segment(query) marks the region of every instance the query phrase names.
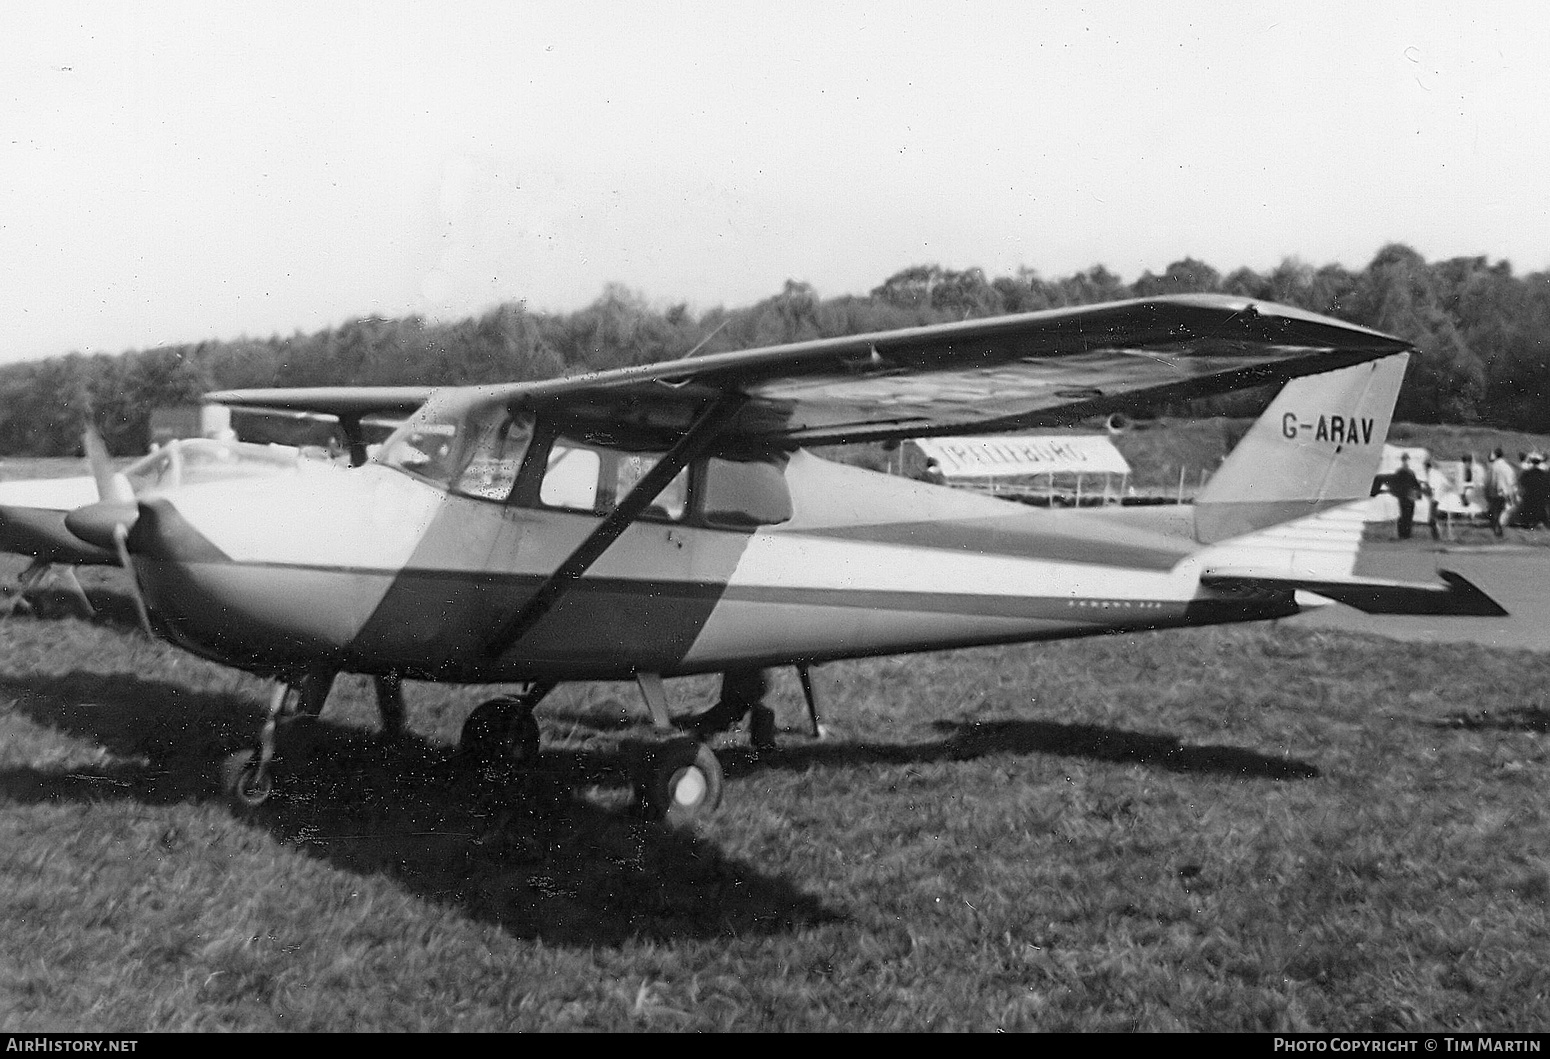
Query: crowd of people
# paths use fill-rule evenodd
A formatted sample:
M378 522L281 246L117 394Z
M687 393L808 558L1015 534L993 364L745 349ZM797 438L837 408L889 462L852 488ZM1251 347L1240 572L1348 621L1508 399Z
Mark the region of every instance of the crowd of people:
M1500 448L1495 448L1487 468L1484 489L1491 526L1496 536L1503 536L1505 527L1510 524L1532 529L1543 528L1550 524L1550 470L1542 453L1519 453L1518 465L1514 465Z
M1550 460L1540 452L1519 453L1517 463L1508 459L1503 449L1497 446L1476 482L1474 457L1466 455L1461 462L1466 471L1461 493L1466 503L1478 497L1483 502L1486 519L1496 537L1503 537L1509 525L1532 529L1550 528ZM1396 498L1399 509L1396 527L1398 539L1409 539L1413 531L1417 504L1427 500L1427 524L1433 540L1441 538L1437 523L1439 503L1444 494L1454 490L1454 485L1430 457L1426 459L1420 475L1411 466L1409 454L1404 454L1398 469L1388 476L1387 490Z

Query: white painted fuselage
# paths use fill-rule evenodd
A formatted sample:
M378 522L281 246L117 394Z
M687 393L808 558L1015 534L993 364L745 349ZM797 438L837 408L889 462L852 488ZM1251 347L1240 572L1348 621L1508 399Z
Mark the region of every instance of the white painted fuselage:
M1201 587L1187 509L1046 510L836 464L799 452L784 466L793 517L781 524L745 530L713 527L689 509L679 520L643 518L634 523L536 625L492 655L489 633L514 614L599 522L599 516L453 494L389 467L309 464L261 480L196 484L144 499L131 541L138 581L163 632L193 650L246 668L280 674L312 666L467 682L620 678L642 670L667 676L764 665L1085 635L1107 631L1270 618L1297 611L1289 593L1246 595Z

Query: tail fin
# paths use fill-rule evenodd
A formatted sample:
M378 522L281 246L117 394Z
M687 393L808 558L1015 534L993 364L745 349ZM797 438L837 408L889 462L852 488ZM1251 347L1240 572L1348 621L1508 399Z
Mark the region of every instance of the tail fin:
M1196 501L1196 538L1209 546L1193 556L1203 587L1234 592L1289 592L1305 590L1373 614L1411 614L1492 617L1508 613L1486 594L1455 572L1438 571L1443 583L1411 583L1356 577L1354 572L1363 533L1363 517L1353 502L1369 498L1408 356L1403 354L1289 382L1233 452Z
M1309 516L1332 507L1370 496L1409 354L1400 354L1320 374L1301 377L1287 383L1202 491L1195 504L1195 536L1202 543L1217 542Z

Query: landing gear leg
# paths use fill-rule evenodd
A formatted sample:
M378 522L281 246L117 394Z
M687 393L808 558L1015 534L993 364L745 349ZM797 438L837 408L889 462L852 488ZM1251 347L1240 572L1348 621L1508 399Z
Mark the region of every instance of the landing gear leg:
M810 665L802 664L796 667L800 682L806 702L812 736L816 739L824 738L825 730L819 719L819 710L815 691L811 675Z
M403 694L401 677L396 672L375 677L374 682L377 704L384 738L390 742L396 742L401 739L406 729L406 709Z
M232 805L239 813L250 813L266 803L274 792L272 768L277 724L284 713L296 712L294 684L277 683L272 690L257 749L242 749L229 754L222 762L220 768L221 785Z
M250 813L266 803L274 792L273 768L277 732L281 726L318 717L324 707L336 675L333 670L311 670L291 682L276 682L271 692L257 748L238 750L228 755L221 763L219 773L221 787L235 809L242 813Z

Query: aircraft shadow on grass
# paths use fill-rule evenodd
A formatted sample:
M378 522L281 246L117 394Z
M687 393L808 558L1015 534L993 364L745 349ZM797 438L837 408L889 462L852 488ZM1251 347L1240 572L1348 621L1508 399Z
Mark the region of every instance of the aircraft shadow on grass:
M451 905L475 920L497 924L508 933L562 946L618 945L629 940L777 933L846 918L788 882L728 857L705 839L635 818L623 804L616 808L574 796L588 787L627 789L629 741L611 755L558 749L545 755L543 768L519 777L484 773L457 760L452 751L409 734L390 749L373 733L322 719L296 722L278 739L278 753L286 763L284 792L250 819L283 842L353 874L386 874L425 899ZM32 721L99 744L120 760L80 768L0 768L0 795L14 803L127 800L156 805L219 800L213 764L223 750L250 744L262 716L258 704L237 695L197 691L124 673L0 674L0 697L15 701L14 711Z
M1449 714L1439 719L1425 722L1428 726L1441 729L1486 730L1550 733L1550 709L1538 706L1512 707L1497 710L1461 711Z
M606 750L550 747L540 769L523 774L480 773L444 747L410 733L390 749L373 732L323 719L292 723L278 740L287 794L251 818L281 841L357 875L387 874L427 900L440 901L513 934L563 945L615 945L634 938L675 938L742 933L777 933L845 917L789 883L734 860L700 837L640 821L627 810L631 759L651 737L645 728L601 711L540 710L549 732L611 733ZM126 673L0 673L0 695L29 720L99 744L119 760L68 769L0 768L0 794L14 802L131 800L154 805L224 800L212 766L226 750L250 744L262 716L258 703L231 693L195 690ZM731 777L765 770L961 761L1002 754L1075 756L1189 772L1278 780L1316 778L1315 767L1234 747L1181 745L1175 738L1097 726L1033 720L935 723L941 738L920 743L805 742L787 737L780 749L759 755L733 749L721 755Z
M778 749L757 755L742 750L722 754L726 775L738 776L772 768L805 769L813 766L843 768L872 764L918 764L947 761L967 761L1000 754L1082 757L1113 763L1134 763L1181 773L1201 773L1254 779L1295 780L1316 778L1321 774L1315 765L1231 746L1194 746L1182 744L1174 737L1087 724L1015 719L991 721L936 721L932 726L943 738L917 743L841 742L784 742ZM593 714L539 710L548 723L618 727L625 723Z

